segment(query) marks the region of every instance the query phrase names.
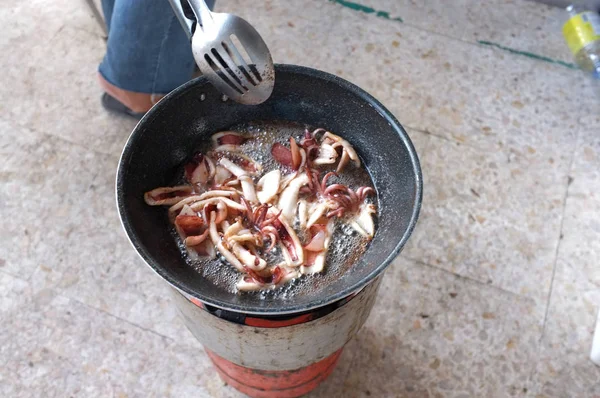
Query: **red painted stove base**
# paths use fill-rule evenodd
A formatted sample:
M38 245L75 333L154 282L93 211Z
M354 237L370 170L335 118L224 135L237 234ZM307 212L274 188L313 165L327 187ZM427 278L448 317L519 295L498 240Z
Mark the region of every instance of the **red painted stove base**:
M316 363L300 369L283 371L268 371L248 368L234 364L217 355L209 350L206 350L222 380L248 396L255 398L294 398L306 394L314 389L329 376L334 369L342 352L343 348L330 356Z

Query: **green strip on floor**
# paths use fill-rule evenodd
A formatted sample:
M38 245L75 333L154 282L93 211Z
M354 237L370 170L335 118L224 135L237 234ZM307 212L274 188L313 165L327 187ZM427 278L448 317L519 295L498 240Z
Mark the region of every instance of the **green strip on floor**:
M577 69L577 65L554 59L536 54L507 47L503 46L499 44L487 41L481 41L481 40L477 42L482 45L494 47L517 55L526 56L526 57L547 62L564 66L571 69Z
M376 10L373 8L357 3L345 0L329 0L332 2L348 8L353 10L363 12L369 14L374 14L378 17L384 18L392 21L403 22L402 18L398 17L392 18L388 12L384 11Z
M519 55L538 60L563 66L572 69L578 69L575 64L569 63L533 53L515 49L492 42L488 41L479 40L478 43L487 46L494 47L513 54ZM374 9L374 8L350 1L344 0L329 0L330 2L335 3L352 10L374 15L391 21L404 22L401 17L396 17L392 18L388 12Z

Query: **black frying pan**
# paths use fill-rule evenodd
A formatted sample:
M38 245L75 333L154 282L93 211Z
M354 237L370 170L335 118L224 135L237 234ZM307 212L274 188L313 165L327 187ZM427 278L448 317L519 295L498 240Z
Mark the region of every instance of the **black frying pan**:
M249 106L223 100L221 94L202 77L186 83L162 99L136 126L125 147L119 165L116 184L118 207L123 225L133 245L145 262L170 284L209 305L250 314L279 315L305 311L332 303L359 290L381 273L399 253L413 230L419 213L422 196L422 176L417 155L405 130L389 111L365 91L338 77L309 68L277 64L275 88L270 98L260 105ZM345 138L354 146L370 173L378 193L379 207L378 230L364 255L341 277L328 284L320 283L316 277L313 288L287 299L275 298L260 299L258 295L230 293L205 279L184 261L170 231L166 209L145 205L143 193L159 186L172 185L177 172L203 140L208 140L212 134L243 122L270 120L297 122L327 129Z

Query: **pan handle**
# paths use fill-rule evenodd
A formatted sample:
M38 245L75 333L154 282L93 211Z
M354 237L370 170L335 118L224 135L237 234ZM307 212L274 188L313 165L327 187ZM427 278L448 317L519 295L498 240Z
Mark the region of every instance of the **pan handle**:
M169 0L174 12L182 26L188 37L191 40L195 27L196 21L190 17L193 15L193 14L187 0Z

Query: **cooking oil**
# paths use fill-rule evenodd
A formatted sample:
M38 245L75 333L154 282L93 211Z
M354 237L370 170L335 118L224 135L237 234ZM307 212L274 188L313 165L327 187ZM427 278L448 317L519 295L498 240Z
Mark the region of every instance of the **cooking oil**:
M367 249L369 241L355 231L347 223L336 219L336 227L327 253L325 270L318 274L300 276L291 282L275 289L244 293L262 298L288 299L300 295L308 294L331 283L344 276L360 258ZM288 122L269 121L248 123L232 126L231 130L250 135L254 138L241 145L241 152L249 156L263 166L262 174L278 167L284 174L290 171L273 159L270 150L275 141L284 145L289 145L289 138L294 137L298 142L303 138L305 129L314 130L311 126ZM204 277L224 290L236 293L236 284L241 274L220 255L213 259L203 258L194 258L189 255L186 247L173 228L172 232L187 263L194 268ZM369 174L363 166L357 168L351 161L339 175L330 179L329 183L342 183L355 189L361 186L375 187ZM277 264L283 259L280 251L275 248L268 259L270 264ZM200 152L208 152L212 141L208 140L197 148ZM326 172L335 170L335 165L321 166L319 170L322 177ZM180 176L173 185L184 183L183 170ZM377 203L376 198L368 197L366 203ZM299 238L303 236L301 229L295 228ZM256 180L262 176L256 175Z

